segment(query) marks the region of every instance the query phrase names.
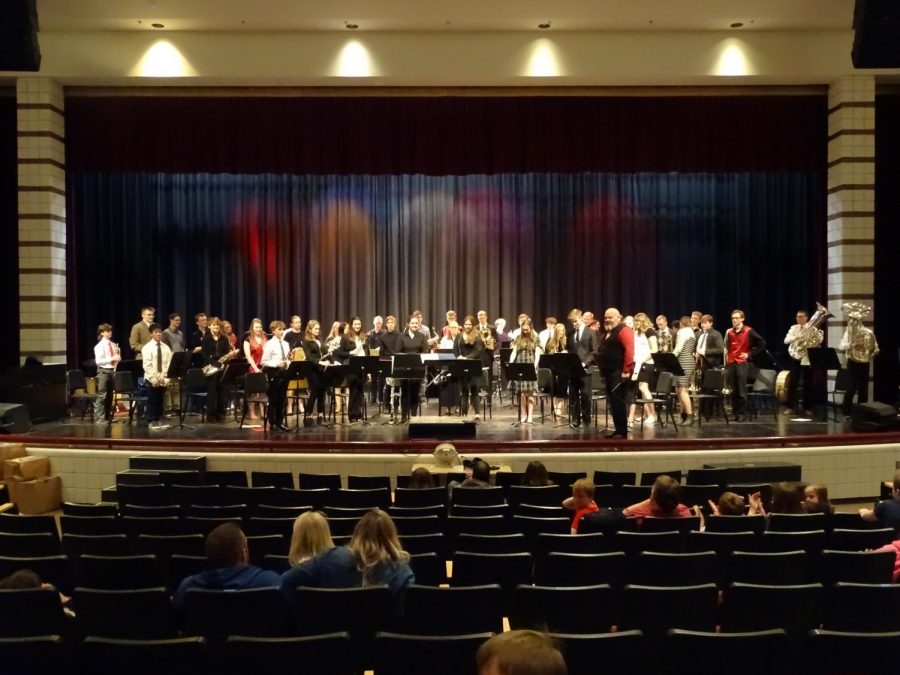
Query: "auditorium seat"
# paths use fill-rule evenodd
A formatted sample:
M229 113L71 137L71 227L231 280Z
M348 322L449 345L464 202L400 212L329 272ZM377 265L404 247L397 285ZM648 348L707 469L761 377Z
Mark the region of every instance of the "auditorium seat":
M179 554L174 554L170 557L167 569L168 573L166 587L171 593L175 592L183 579L189 576L205 571L209 566L206 556L194 556Z
M858 551L873 550L890 543L897 536L897 532L892 528L881 528L877 529L835 529L826 536L826 547L833 550Z
M95 536L126 534L125 527L120 518L113 516L92 517L65 514L59 517L60 527L63 534L69 534Z
M516 589L514 610L509 618L511 629L530 629L562 633L587 633L608 632L617 621L617 597L611 586L603 585L572 587L556 587L521 585Z
M242 527L242 522L241 518L205 518L189 516L181 519L182 532L186 534L199 534L205 537L211 532L218 527L225 524L233 524L238 527Z
M251 536L246 536L249 555L251 564L261 566L265 557L269 555L287 555L289 548L290 538L285 539L282 535L276 534L271 535Z
M828 592L828 599L823 626L829 630L868 632L887 631L900 631L900 584L870 584L838 582Z
M71 515L89 517L110 516L114 517L118 515L118 508L117 504L107 503L80 503L64 502L62 508L63 515Z
M670 587L627 585L623 588L618 627L624 630L638 629L642 631L647 638L658 644L668 629L676 628L712 632L716 629L718 592L715 584L710 583L705 585Z
M223 487L226 486L235 486L246 487L249 485L246 471L240 470L207 470L204 477L206 485Z
M54 556L26 557L19 556L13 557L0 557L0 580L19 570L26 569L35 572L43 582L52 584L65 594L70 594L74 586L74 580L69 559L63 555ZM53 635L58 631L52 631Z
M524 503L519 503L512 510L512 514L528 517L543 518L552 518L568 516L571 520L573 513L570 511L562 508L561 505L536 505Z
M661 666L660 675L721 675L724 671L731 675L759 675L763 673L781 673L793 670L786 666L786 656L788 652L788 643L785 631L778 629L765 631L738 633L719 633L672 629L665 640L660 662Z
M763 533L760 538L760 551L769 552L782 552L800 550L805 550L809 555L816 556L823 550L825 541L825 531L819 530L804 532L778 532L768 531Z
M148 534L160 536L174 536L186 534L183 521L175 516L169 517L158 517L144 518L127 516L123 516L120 520L126 534L133 539L143 534Z
M395 491L395 506L405 508L425 507L434 506L445 507L447 500L447 492L445 488L439 487L420 489L414 489L398 487Z
M593 482L595 486L604 485L618 486L625 485L634 485L636 482L636 473L625 471L607 471L595 470L593 474Z
M178 504L157 505L151 506L136 505L125 503L120 506L120 515L124 516L140 518L165 518L174 517L178 518L182 515L181 508Z
M349 518L360 519L372 509L367 507L361 508L340 507L332 506L324 506L321 510L329 519L336 518Z
M135 539L133 545L135 554L146 554L155 555L160 562L167 561L172 555L177 554L191 556L205 556L205 539L202 535L196 534L169 536L142 534Z
M8 533L0 533L0 556L39 557L43 556L60 555L62 552L59 537L44 532L42 533L24 533L20 534Z
M263 505L298 507L302 506L317 510L321 509L328 501L331 491L323 488L315 489L296 489L280 488L282 489L272 490L259 498L258 504Z
M115 590L77 587L72 595L77 612L77 629L80 636L95 636L125 639L158 639L177 637L174 615L168 591L161 587L126 590Z
M248 511L248 517L269 518L291 518L295 519L302 514L314 510L309 506L275 506L262 504L254 507Z
M807 650L807 672L811 675L845 675L849 673L863 673L867 675L893 675L896 671L896 663L897 655L900 651L900 632L867 633L842 632L827 630L814 630L810 637Z
M504 592L504 608L507 612L511 609L514 590L517 585L532 583L533 560L531 555L526 553L504 554L482 554L457 552L452 556L453 570L450 585L455 587L499 584Z
M401 536L431 534L443 533L443 524L440 518L436 516L407 517L403 516L394 516L392 519L398 532Z
M509 518L512 512L507 504L487 505L466 505L454 504L450 510L450 515L454 516L469 517L478 517L493 516L497 515Z
M743 632L783 628L791 637L799 637L820 626L825 603L824 587L820 584L786 585L768 585L733 583L725 592L722 611L721 632Z
M246 504L248 508L252 508L259 504L274 504L275 502L277 489L272 487L224 486L221 490L221 503L235 504L237 503Z
M152 555L110 557L83 555L75 563L77 586L94 589L119 590L153 588L163 586L163 576L157 559Z
M674 470L670 471L646 471L641 474L640 486L650 486L652 487L658 477L663 475L667 475L676 481L681 482L682 478L682 474L681 470Z
M209 663L205 640L201 637L189 637L160 640L125 640L92 636L85 639L79 651L81 666L80 673L96 672L97 664L102 664L104 672L134 675L195 675L206 672Z
M452 505L464 505L475 506L498 505L506 504L505 495L505 490L500 487L489 487L480 489L458 488L453 490L451 499Z
M247 505L243 504L237 504L216 506L192 504L183 508L183 516L189 517L219 520L241 520L249 516L249 512Z
M418 580L407 589L404 599L404 614L398 625L401 632L417 635L439 635L484 632L503 632L502 608L502 590L497 584L444 588L420 585Z
M18 638L30 636L58 635L67 636L69 631L66 618L62 608L59 594L55 589L34 588L30 589L0 589L0 638Z
M766 530L767 522L766 517L761 515L745 516L711 515L706 520L705 532L744 532L749 531L759 535Z
M832 512L828 518L828 523L829 529L850 529L855 530L880 529L881 525L877 522L872 522L864 520L859 516L858 512Z
M698 516L693 516L681 518L663 517L654 517L650 516L642 519L640 526L640 532L669 532L674 531L683 533L700 530L700 520Z
M514 511L520 503L538 506L560 506L563 500L571 495L571 490L559 485L533 486L511 485L507 490L507 501Z
M693 586L714 583L719 581L719 565L717 555L712 552L688 553L672 553L642 552L637 558L636 563L631 572L631 581L636 584L648 586Z
M726 561L726 583L736 582L752 584L775 585L792 585L805 584L811 580L808 555L804 550L773 553L761 553L738 551L733 553Z
M587 478L587 472L581 471L568 472L558 471L549 471L548 474L549 479L556 485L570 492L570 488L577 480Z
M598 673L614 673L618 675L648 675L656 661L653 655L648 652L646 640L641 630L627 630L614 633L582 634L566 633L551 633L551 637L558 641L562 646L569 675L598 675Z
M372 476L348 475L347 480L347 485L348 489L357 490L382 489L391 490L391 482L389 476Z
M535 583L544 586L576 587L608 584L615 588L621 588L626 580L627 556L622 552L595 554L563 553L551 553L537 563Z
M715 551L720 557L726 557L735 551L755 552L759 546L758 536L752 532L689 532L685 541L684 548L685 552Z
M335 632L316 636L271 638L244 636L230 636L222 647L222 662L228 665L222 675L257 672L263 663L267 673L289 673L298 672L323 673L330 675L355 675L351 654L352 646L348 632Z
M411 554L429 553L434 552L441 560L446 560L448 554L445 536L441 533L432 533L434 534L411 535L400 535L400 540L402 548L406 551Z
M614 545L617 549L624 551L631 561L635 561L640 553L646 551L669 553L680 553L683 548L683 536L677 532L646 533L642 532L626 532L621 531L615 534Z
M613 537L601 533L583 534L556 534L540 533L537 538L535 545L534 555L539 558L543 558L550 553L573 553L592 554L609 552L613 550Z
M375 640L375 672L379 675L422 675L424 669L431 675L477 675L475 663L475 654L480 645L491 637L491 633L459 634L457 633L439 636L418 636L384 632L379 632Z
M442 505L433 505L435 506L407 507L393 506L388 509L388 513L393 517L415 517L436 516L442 520L447 517L446 507Z
M54 517L45 515L29 516L0 513L0 533L11 534L48 534L58 538L59 534Z
M516 533L505 535L486 535L460 534L457 538L455 547L456 551L475 553L502 554L517 553L530 553L529 543L524 534Z
M251 487L269 487L293 489L295 488L293 476L290 472L281 472L251 471Z
M300 472L298 475L298 487L303 490L316 489L321 489L336 490L341 488L341 478L339 474L317 474Z
M129 504L139 506L164 506L170 504L170 493L169 488L160 483L159 484L137 485L117 484L116 491L116 495L120 508L125 504Z
M529 543L531 550L535 550L537 546L537 539L542 534L556 534L561 535L570 534L571 530L571 517L537 518L517 515L512 517L511 522L512 531L524 534Z
M288 555L275 555L269 554L264 557L260 566L264 569L270 570L280 574L282 574L292 568Z
M281 592L276 588L257 588L238 590L214 590L193 588L185 593L183 628L186 634L203 636L210 641L223 641L230 635L242 635L264 637L279 637L289 635L288 621Z
M64 534L62 538L62 551L71 561L82 555L117 556L131 555L132 551L130 543L124 534L114 535L98 535L100 536Z
M847 582L865 584L886 584L891 583L896 558L896 554L891 551L839 551L825 550L821 556L820 565L822 583L829 586L837 582Z
M255 517L247 519L244 528L245 535L255 537L259 536L278 535L289 541L292 535L294 523L296 519L291 517L283 518L264 518ZM332 529L332 534L335 534L334 529Z
M437 586L446 582L446 566L443 560L438 558L437 553L429 552L431 553L414 554L410 555L409 563L408 563L414 574L416 583L423 586Z
M825 513L791 514L773 513L768 516L768 530L774 532L808 532L818 530L825 530L827 523L827 517Z
M28 675L32 673L60 673L71 666L70 654L62 635L40 635L39 636L0 638L0 662L4 672L13 675Z
M203 506L215 506L226 503L224 500L228 492L219 486L207 484L208 485L172 485L169 489L172 501L184 507L192 505ZM240 501L228 501L227 503L232 504L241 503ZM244 482L246 483L246 474L245 478Z

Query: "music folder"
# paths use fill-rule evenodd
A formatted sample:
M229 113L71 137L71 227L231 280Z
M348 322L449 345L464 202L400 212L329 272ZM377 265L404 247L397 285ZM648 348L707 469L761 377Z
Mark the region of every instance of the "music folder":
M424 354L415 353L411 354L397 354L392 357L390 377L402 379L424 379L425 375L425 366L423 358Z

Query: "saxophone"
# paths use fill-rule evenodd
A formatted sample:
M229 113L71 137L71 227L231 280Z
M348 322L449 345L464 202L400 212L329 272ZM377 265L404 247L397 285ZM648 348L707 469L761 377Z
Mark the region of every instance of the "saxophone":
M817 302L817 310L805 325L801 328L799 336L788 347L789 355L794 359L800 361L807 357L808 349L818 347L822 344L824 336L823 332L818 326L827 319L834 316L826 307Z
M495 350L495 344L493 336L490 327L486 326L480 329L479 333L482 341L486 350L491 351Z
M225 363L232 359L239 351L235 348L224 355L217 360L218 365L208 364L202 368L203 375L208 377L217 373Z

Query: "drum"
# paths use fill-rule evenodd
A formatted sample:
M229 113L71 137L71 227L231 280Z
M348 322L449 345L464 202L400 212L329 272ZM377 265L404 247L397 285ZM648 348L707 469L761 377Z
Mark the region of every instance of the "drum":
M784 370L780 371L776 379L775 390L775 396L777 401L782 404L787 404L787 399L790 376L790 370Z

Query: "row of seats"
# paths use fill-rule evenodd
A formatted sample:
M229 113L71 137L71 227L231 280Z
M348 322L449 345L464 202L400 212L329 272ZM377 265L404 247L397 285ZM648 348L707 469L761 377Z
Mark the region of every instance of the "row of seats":
M721 675L723 670L732 675L791 672L800 675L845 675L849 672L882 675L892 674L900 643L900 633L858 633L814 629L792 653L787 636L780 630L745 633L717 633L674 629L668 633L659 653L649 653L644 635L639 630L595 635L552 634L563 650L569 675ZM159 640L123 640L89 637L80 646L76 662L58 634L25 639L0 639L0 660L14 673L42 673L73 672L88 675L99 672L127 672L133 675L194 675L211 671L221 675L243 675L257 670L262 663L273 673L295 672L299 663L304 665L304 672L332 675L354 675L357 671L349 656L352 643L348 632L280 639L231 636L223 643L207 642L202 636ZM426 637L380 632L374 637L374 675L421 675L424 668L433 675L476 675L474 653L491 634L453 635Z
M295 588L287 602L283 593L273 587L238 591L191 590L186 594L184 612L177 616L163 587L122 591L76 588L73 595L74 623L63 613L58 594L48 589L0 590L0 637L9 638L53 634L79 639L92 635L124 639L164 639L183 634L203 636L211 640L224 640L230 635L284 637L347 630L360 650L366 651L374 634L385 629L424 636L501 631L503 616L508 616L511 628L531 628L580 634L638 630L657 640L670 628L731 633L780 629L796 637L815 629L873 632L900 630L900 587L888 585L839 584L829 591L818 584L775 586L734 583L721 594L714 584L672 587L628 585L618 594L608 584L577 589L518 585L508 605L499 586L440 588L413 585L406 591L402 616L397 616L387 587L348 589Z

